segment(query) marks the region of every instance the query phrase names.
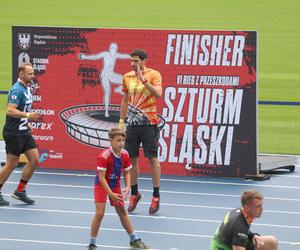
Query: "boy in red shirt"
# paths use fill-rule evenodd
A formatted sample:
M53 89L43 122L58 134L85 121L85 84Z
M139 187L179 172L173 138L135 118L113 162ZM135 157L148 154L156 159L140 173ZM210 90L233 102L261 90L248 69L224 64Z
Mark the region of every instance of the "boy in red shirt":
M117 213L124 228L128 234L130 239L130 246L134 248L145 249L150 249L136 235L131 221L126 211L121 189L120 178L124 169L125 193L125 200L128 196L130 191L130 175L131 163L127 151L123 149L125 141L125 132L118 128L111 128L108 133L111 146L100 154L97 159L97 172L95 180L94 195L96 210L91 226L91 237L90 244L88 247L89 250L96 250L96 238L104 215L107 197L108 195L110 202L110 204L115 207Z

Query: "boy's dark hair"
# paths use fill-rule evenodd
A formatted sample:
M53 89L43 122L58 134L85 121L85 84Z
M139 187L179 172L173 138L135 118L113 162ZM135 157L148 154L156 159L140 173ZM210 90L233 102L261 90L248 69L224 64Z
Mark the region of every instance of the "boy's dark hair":
M137 56L142 60L143 60L147 59L148 55L147 55L146 51L145 51L142 49L138 48L134 50L130 55L131 57L136 56Z
M111 139L111 140L116 136L121 136L125 138L125 133L123 129L117 128L111 128L108 133L109 139Z

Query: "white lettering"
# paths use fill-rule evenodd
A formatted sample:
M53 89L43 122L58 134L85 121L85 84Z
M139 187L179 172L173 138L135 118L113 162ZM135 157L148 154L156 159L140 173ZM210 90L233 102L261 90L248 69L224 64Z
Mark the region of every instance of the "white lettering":
M217 165L230 165L232 144L234 130L233 126L216 126L200 125L196 128L196 132L194 135L194 125L190 124L185 125L179 130L184 132L180 136L178 133L178 128L179 124L173 124L171 127L167 125L162 129L159 141L160 145L159 150L159 160L162 162L166 161L176 163L189 163ZM222 150L221 144L224 138L226 142L226 147ZM182 138L182 142L178 142L178 138ZM166 140L164 138L170 138L170 140ZM168 145L168 141L169 141L170 145Z
M188 65L213 66L242 66L243 58L243 52L245 44L245 37L241 35L217 35L181 34L169 34L168 36L166 50L165 64L184 65Z
M167 87L165 90L165 98L164 96L165 103L167 106L167 108L163 108L162 113L163 118L168 122L172 121L174 116L174 109L173 102L170 100L174 100L176 97L176 88L174 87Z
M193 154L192 152L193 142L193 125L186 125L185 127L181 145L181 148L179 158L179 162L183 162L185 161L191 163Z
M53 123L36 122L35 122L31 122L31 125L33 129L46 130L51 130L51 128L53 124Z
M35 140L44 141L53 141L54 137L52 136L47 136L37 135L33 135L33 137Z

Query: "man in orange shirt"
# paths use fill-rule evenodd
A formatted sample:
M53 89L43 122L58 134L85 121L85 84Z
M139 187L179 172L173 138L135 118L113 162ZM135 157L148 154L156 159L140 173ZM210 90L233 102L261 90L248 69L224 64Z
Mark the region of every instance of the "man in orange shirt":
M138 192L138 177L139 173L138 168L138 161L140 144L142 143L144 154L149 160L151 167L153 190L153 196L149 212L150 214L154 214L159 210L160 196L159 192L160 182L160 164L157 157L158 153L158 140L159 136L156 99L161 97L162 93L162 81L160 73L157 71L146 67L145 64L147 57L147 53L141 49L136 49L131 54L131 66L133 70L124 75L123 80L123 96L119 123L119 127L124 128L126 115L127 115L127 121L125 148L128 152L132 163L131 176L131 192L130 203L128 208L128 212L132 212L136 208L138 203L142 199L142 194Z

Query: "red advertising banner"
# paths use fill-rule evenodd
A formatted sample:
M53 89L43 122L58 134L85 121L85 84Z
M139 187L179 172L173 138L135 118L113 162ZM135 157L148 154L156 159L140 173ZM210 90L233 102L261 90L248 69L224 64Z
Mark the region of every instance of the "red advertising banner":
M162 168L162 174L242 177L248 174L257 174L257 109L256 88L257 78L256 55L257 32L253 31L218 31L182 30L105 29L49 27L14 26L12 30L13 50L13 82L17 81L17 67L24 62L32 62L37 77L31 85L34 99L33 110L43 114L43 122L32 122L34 137L39 146L41 168L95 169L96 158L102 149L109 146L108 130L118 125L120 106L122 98L122 75L130 71L130 53L137 48L143 48L148 54L146 66L157 70L161 73L163 81L163 95L158 102L160 138L159 143L159 157ZM148 160L144 158L141 148L140 173L146 173L150 171Z

